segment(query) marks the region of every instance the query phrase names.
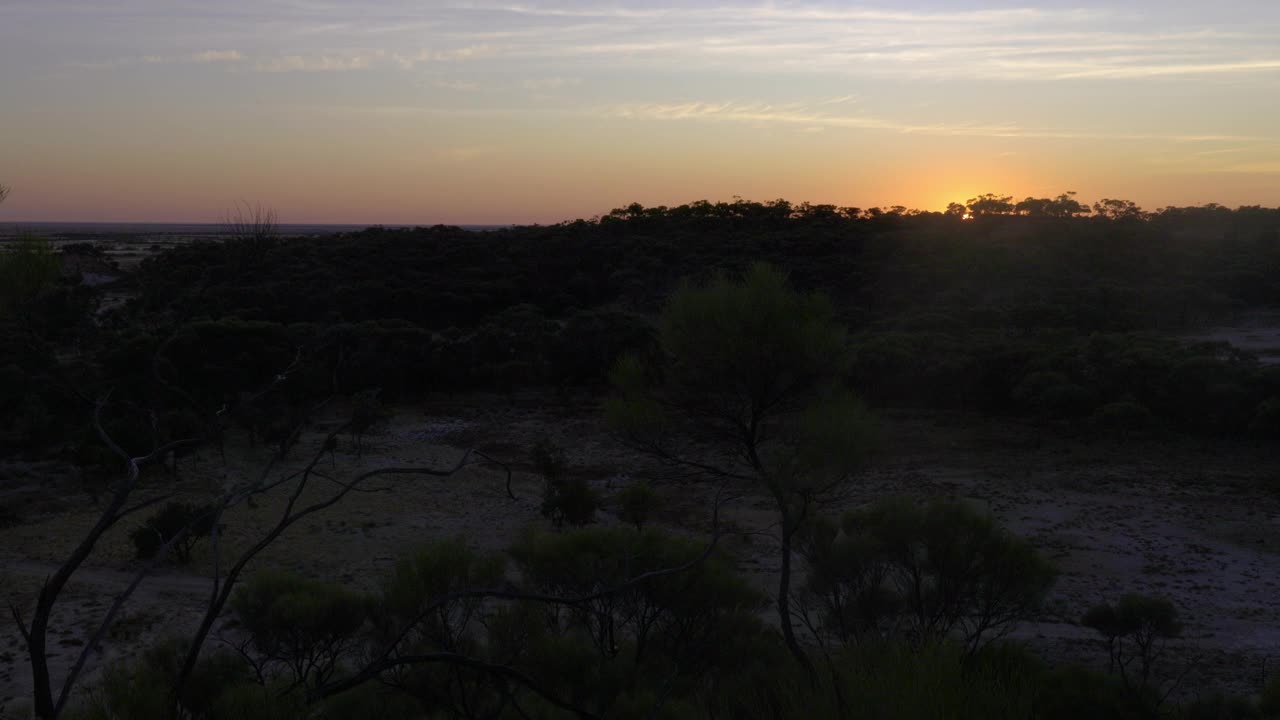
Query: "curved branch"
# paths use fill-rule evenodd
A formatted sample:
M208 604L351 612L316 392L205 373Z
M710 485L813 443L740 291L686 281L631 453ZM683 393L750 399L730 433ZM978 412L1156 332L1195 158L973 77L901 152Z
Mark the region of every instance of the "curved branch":
M139 570L127 588L117 596L93 635L83 648L64 680L62 689L54 707L54 717L61 715L76 681L93 649L99 646L119 611L144 580L159 564L173 546L184 539L191 533L194 527L203 518L195 518L160 547L152 561ZM121 513L119 517L123 517L125 513Z

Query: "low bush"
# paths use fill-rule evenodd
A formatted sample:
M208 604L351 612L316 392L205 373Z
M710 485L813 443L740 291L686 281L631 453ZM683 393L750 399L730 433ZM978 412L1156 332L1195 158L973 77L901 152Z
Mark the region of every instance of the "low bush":
M175 560L184 565L190 562L192 551L199 540L212 534L217 509L210 505L198 506L180 502L171 502L142 525L131 532L130 537L139 559L151 559L167 545Z

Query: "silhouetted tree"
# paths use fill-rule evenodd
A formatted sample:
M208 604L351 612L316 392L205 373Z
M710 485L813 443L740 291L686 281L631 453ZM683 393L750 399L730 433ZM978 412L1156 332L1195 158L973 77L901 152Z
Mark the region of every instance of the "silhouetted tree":
M1008 214L1013 212L1015 207L1012 196L999 196L990 192L968 200L966 205L970 214L975 217L989 215Z
M1094 203L1093 210L1098 217L1114 220L1139 220L1145 218L1147 214L1135 203L1129 200L1111 199L1107 198Z
M1036 217L1059 217L1064 218L1089 213L1089 208L1076 200L1074 191L1069 191L1054 198L1033 198L1029 197L1016 204L1014 209L1018 214Z
M266 206L240 201L235 207L224 214L223 221L224 230L230 238L227 244L235 255L237 268L242 271L250 268L261 261L267 251L279 242L279 226L278 215L274 209Z

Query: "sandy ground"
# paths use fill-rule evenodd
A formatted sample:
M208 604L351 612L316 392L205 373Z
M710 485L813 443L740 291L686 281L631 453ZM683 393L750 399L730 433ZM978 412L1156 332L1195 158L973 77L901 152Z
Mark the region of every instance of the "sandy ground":
M1017 637L1051 658L1104 663L1102 651L1077 618L1092 605L1130 591L1169 596L1181 610L1187 628L1166 665L1169 673L1188 671L1187 686L1205 681L1234 692L1256 692L1280 643L1280 499L1275 491L1280 462L1250 447L1210 448L1153 443L1082 442L1042 439L1031 428L930 415L896 415L885 419L883 450L852 488L850 507L886 494L963 497L982 504L1013 531L1032 538L1063 570L1043 617L1018 629ZM370 450L362 459L342 450L320 466L335 479L381 465L449 467L470 447L513 463L515 500L508 498L502 469L476 464L449 478L403 478L371 483L372 492L351 494L342 504L297 524L251 567L282 567L372 590L399 557L425 541L462 534L476 547L500 552L527 526L546 526L538 513L540 482L527 463L528 447L545 435L567 449L570 463L607 496L633 478L652 477L666 500L658 522L694 535L708 533L710 487L674 481L610 437L595 406L585 402L567 408L548 397L503 398L471 396L404 409L370 437ZM0 532L0 600L29 608L40 583L95 517L93 504L68 481L48 480L49 469L41 482L64 499ZM166 568L145 583L92 661L94 666L132 656L146 643L166 633L190 631L208 589L209 551L202 545L191 568ZM50 651L55 678L72 662L108 605L136 568L124 523L105 538L58 605ZM768 530L774 519L764 498L747 494L726 511L726 525L741 533L726 540L745 573L762 588L772 587L778 563L770 541L752 533ZM238 448L224 465L214 452L186 464L176 481L162 475L149 480L146 492L209 492L260 467L260 451ZM26 652L11 623L0 624L0 707L13 707L31 692ZM279 512L283 501L277 494L228 515L223 556L246 547ZM303 498L319 499L335 487L321 480ZM294 453L300 460L321 436L321 426ZM615 522L607 511L599 521Z
M1254 354L1262 364L1280 364L1280 311L1252 311L1242 315L1231 324L1201 329L1187 335L1183 339L1195 341L1222 342L1229 343L1235 347Z

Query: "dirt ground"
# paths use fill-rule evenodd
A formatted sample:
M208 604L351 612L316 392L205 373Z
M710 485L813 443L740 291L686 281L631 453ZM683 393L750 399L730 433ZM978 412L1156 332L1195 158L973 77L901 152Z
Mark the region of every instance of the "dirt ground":
M1237 348L1255 354L1261 364L1280 364L1280 313L1269 310L1247 312L1236 318L1231 324L1201 329L1186 335L1183 339L1219 343L1226 342Z
M1280 462L1258 449L1144 442L1054 440L1030 427L929 414L894 414L883 419L883 448L852 487L850 507L884 495L957 496L982 504L1012 531L1033 539L1063 572L1043 616L1014 635L1051 659L1105 663L1105 655L1078 619L1089 606L1131 592L1168 596L1180 609L1186 628L1167 664L1168 673L1187 673L1184 685L1256 692L1280 643L1280 500L1276 491ZM467 396L403 408L369 437L369 450L359 459L345 445L319 465L333 479L381 466L450 467L471 447L513 464L515 501L507 496L505 471L493 465L471 465L451 478L411 477L372 481L368 489L294 526L249 568L282 567L372 590L400 556L427 541L461 534L475 547L501 552L525 527L547 525L539 515L540 483L528 463L528 448L545 436L566 448L573 471L586 476L606 497L634 478L651 478L665 500L658 523L695 535L710 533L709 486L675 480L610 437L594 402L565 403L543 395L515 397ZM45 499L24 504L18 522L0 531L0 601L29 609L40 583L97 516L92 499L53 466L0 467L0 490L5 498ZM210 552L200 545L191 568L165 568L146 581L92 659L92 668L133 656L150 640L193 628L209 588ZM50 650L55 679L73 662L104 611L136 570L126 522L105 538L58 604ZM749 577L763 589L772 587L777 569L776 550L765 536L774 521L766 498L746 494L726 509L727 545ZM224 463L214 451L183 462L177 479L154 475L143 493L209 493L260 470L264 451L235 446ZM29 661L13 623L0 623L0 718L30 695ZM250 545L284 506L280 492L232 511L226 518L223 558ZM321 423L294 450L293 467L306 457L336 417ZM335 486L320 478L303 499L320 499ZM616 522L607 511L599 521Z

